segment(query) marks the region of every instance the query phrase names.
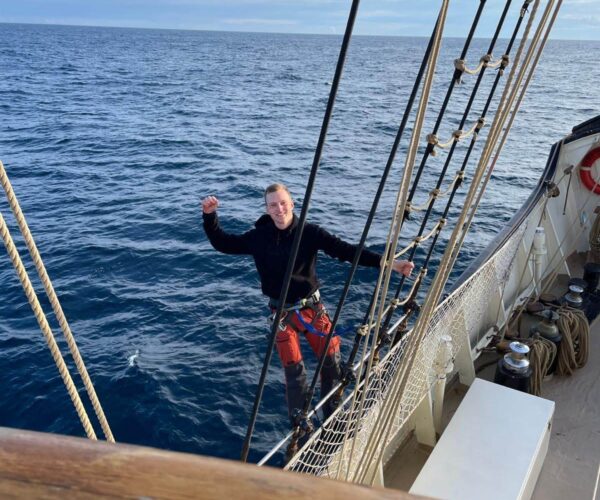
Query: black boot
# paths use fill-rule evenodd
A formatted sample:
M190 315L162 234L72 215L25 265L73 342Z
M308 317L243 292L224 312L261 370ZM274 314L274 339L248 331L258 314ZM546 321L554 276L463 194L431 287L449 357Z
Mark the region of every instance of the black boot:
M284 367L286 386L286 399L288 407L288 414L292 427L294 427L295 414L297 410L302 410L305 400L307 392L306 370L303 361L299 361L301 362Z
M321 399L325 397L337 383L341 381L342 376L341 363L341 354L337 352L332 355L327 355L325 358L321 374ZM323 412L325 420L334 412L341 402L341 395L336 393L327 401L323 407Z

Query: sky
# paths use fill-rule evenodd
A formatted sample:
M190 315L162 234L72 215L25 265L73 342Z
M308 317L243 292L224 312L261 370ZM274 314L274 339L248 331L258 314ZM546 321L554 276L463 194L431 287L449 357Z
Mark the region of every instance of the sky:
M343 34L351 0L20 0L0 0L0 23L23 23L152 28L267 32ZM354 33L364 35L429 36L441 0L362 0ZM600 0L565 0L551 37L557 39L600 40ZM450 10L445 32L445 36L463 36L480 0L450 0ZM476 36L490 37L505 0L487 0L485 12ZM522 6L523 0L513 0L515 10Z

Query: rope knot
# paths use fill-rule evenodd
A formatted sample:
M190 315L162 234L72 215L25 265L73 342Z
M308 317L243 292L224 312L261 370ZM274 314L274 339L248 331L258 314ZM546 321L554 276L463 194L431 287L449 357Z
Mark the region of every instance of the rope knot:
M460 129L456 129L452 134L453 138L457 141L459 141L464 134L464 131Z
M391 300L391 307L395 308L394 309L402 305L402 304L399 298L395 298Z
M485 119L484 117L480 117L481 118L478 118L475 130L477 134L485 125Z
M465 60L461 59L455 59L454 62L454 68L462 73L466 70L466 65Z
M445 225L447 223L447 219L445 218L441 218L439 221L439 227L438 232L442 230L442 229Z
M503 70L509 65L510 61L508 54L503 54L501 58L500 70Z
M368 334L368 325L361 325L358 329L357 333L362 336L364 337L365 336Z
M426 137L427 142L433 146L436 146L439 142L439 138L434 134L428 134Z
M488 64L492 59L492 55L490 54L485 54L485 55L481 57L480 62L484 64L483 65L487 66Z
M431 195L433 199L435 199L439 196L441 192L440 189L436 188L431 191L430 194Z
M418 236L414 238L414 241L418 246L423 239L423 236Z

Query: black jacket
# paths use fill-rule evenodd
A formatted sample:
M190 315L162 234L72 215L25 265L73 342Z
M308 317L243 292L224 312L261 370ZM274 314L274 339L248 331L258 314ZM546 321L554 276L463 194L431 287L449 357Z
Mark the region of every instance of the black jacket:
M226 254L248 254L253 256L261 281L262 292L269 297L277 300L279 297L295 233L299 219L294 215L292 224L284 230L278 230L268 213L262 216L255 222L255 228L240 235L229 234L222 230L216 212L209 214L203 214L203 225L209 240L215 249ZM352 262L357 247L347 243L314 224L306 223L293 272L286 302L294 303L310 295L320 287L316 272L317 251L322 250L327 254L342 261ZM381 256L364 248L358 264L369 267L379 268Z

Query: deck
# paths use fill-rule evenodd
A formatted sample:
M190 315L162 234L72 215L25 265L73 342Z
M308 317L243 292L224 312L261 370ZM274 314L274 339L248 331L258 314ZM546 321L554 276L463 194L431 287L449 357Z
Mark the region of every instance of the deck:
M589 500L600 498L598 482L600 470L600 318L592 324L590 343L590 356L587 365L570 376L555 376L550 380L545 382L542 388L542 397L555 401L556 405L549 449L532 498L534 500ZM385 487L408 490L428 457L431 449L419 444L412 437L388 464L385 471ZM445 404L445 421L449 421L467 390L465 386L456 383L447 389ZM490 367L477 375L483 378L493 378L494 367Z

